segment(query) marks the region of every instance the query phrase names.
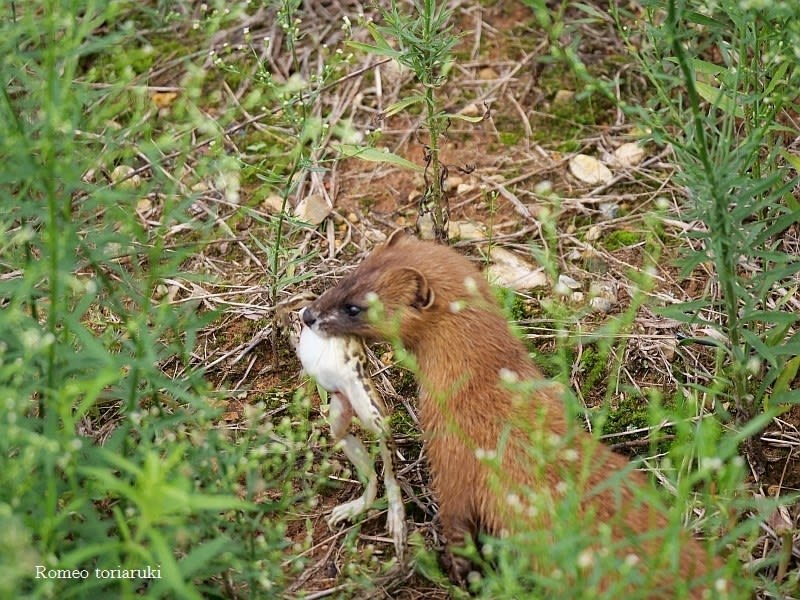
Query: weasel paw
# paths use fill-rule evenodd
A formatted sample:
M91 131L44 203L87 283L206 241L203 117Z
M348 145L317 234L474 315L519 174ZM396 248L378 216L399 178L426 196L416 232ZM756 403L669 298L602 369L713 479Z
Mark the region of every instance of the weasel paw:
M464 587L467 582L468 575L472 569L472 564L468 559L456 555L448 548L442 558L443 565L448 573L450 579L457 585Z

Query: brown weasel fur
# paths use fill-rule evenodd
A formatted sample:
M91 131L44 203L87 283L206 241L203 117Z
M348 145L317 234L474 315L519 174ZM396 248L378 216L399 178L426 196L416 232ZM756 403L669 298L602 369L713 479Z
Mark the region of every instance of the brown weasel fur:
M521 341L513 334L484 277L472 263L451 248L395 234L382 246L373 251L357 269L307 307L304 322L322 334L360 336L369 341L399 339L416 360L421 391L420 415L443 531L450 547L461 545L466 536L486 532L495 536L531 528L546 536L550 519L546 510L519 510L529 497L551 503L564 493L564 480L580 481L575 489L583 490L579 511L585 518L578 523L609 524L617 557L654 556L664 543L657 533L670 527L662 511L644 504L635 491L649 485L641 473L630 468L629 460L607 448L581 429L571 424L556 386L543 384L525 387L520 382L543 380ZM701 544L685 533L676 570L692 598L701 598L711 568L720 567L720 561L710 557ZM679 583L662 578L648 584L647 597L675 598ZM448 553L452 575L460 580L469 568L469 563ZM548 453L531 451L532 440L552 450ZM486 451L496 451L495 467L485 460ZM378 299L377 313L368 307ZM643 541L628 542L640 533Z

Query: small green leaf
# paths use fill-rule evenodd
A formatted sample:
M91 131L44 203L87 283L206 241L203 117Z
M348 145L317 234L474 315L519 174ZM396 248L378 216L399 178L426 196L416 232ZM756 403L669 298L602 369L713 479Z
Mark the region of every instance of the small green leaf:
M202 600L202 596L196 590L187 580L183 575L173 552L162 535L154 529L150 529L148 533L151 545L160 568L162 578L166 581L175 596L188 600Z
M787 162L796 170L800 173L800 156L794 154L783 148L780 148L780 153Z
M745 114L743 108L735 103L734 100L721 89L699 81L695 81L695 86L698 92L703 99L712 104L719 107L725 113L732 114L738 118L744 118Z
M188 578L194 575L209 564L228 547L232 545L231 540L225 536L221 536L199 545L192 548L188 555L178 563L184 576Z
M789 386L795 378L800 367L800 356L796 356L786 362L777 378L774 386L773 395L789 391Z
M414 95L403 99L391 105L385 109L384 114L387 117L392 116L411 106L425 101L425 97L421 95Z
M390 44L381 32L379 28L376 24L372 22L367 22L366 27L375 42L380 48L385 49L392 49Z
M784 61L778 65L778 66L774 73L772 73L769 85L768 85L763 94L767 95L772 94L775 89L778 85L785 86L789 83L785 77L786 73L792 61Z
M194 493L186 496L186 506L191 509L198 511L206 510L215 511L240 510L258 510L258 505L247 502L231 495L224 495L198 494Z
M758 354L762 358L768 362L774 367L777 363L776 355L773 349L768 347L757 334L747 329L742 329L740 333L745 340Z
M691 62L694 69L697 72L716 76L726 71L725 67L706 61L698 59L693 59Z
M775 406L795 404L800 404L800 389L795 389L793 390L788 390L774 394L770 399L772 405Z
M352 157L371 162L385 162L403 168L419 172L423 171L422 167L404 158L390 152L371 147L364 147L345 144L340 144L335 147L345 157Z
M457 119L472 123L477 123L481 122L485 119L485 115L477 116L470 116L461 114L453 113L448 113L443 116L450 119Z
M597 22L604 22L608 17L607 12L602 11L595 7L589 4L585 3L577 3L571 5L571 8L574 8L588 15L597 19Z
M688 21L711 28L712 30L719 31L727 29L727 24L698 12L690 11L683 12L683 17Z
M403 53L390 48L383 48L355 41L349 41L345 43L348 46L362 51L368 53L394 58L400 57Z
M756 310L745 314L741 317L741 322L759 322L757 321L776 324L793 324L799 320L800 320L800 315L785 312L771 311Z

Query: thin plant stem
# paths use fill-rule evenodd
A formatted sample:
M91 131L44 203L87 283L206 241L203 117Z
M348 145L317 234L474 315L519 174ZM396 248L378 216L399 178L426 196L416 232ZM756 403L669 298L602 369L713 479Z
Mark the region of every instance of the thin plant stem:
M711 160L700 103L700 99L695 83L694 75L689 59L678 34L680 16L676 0L668 0L667 24L672 48L683 76L687 91L693 122L694 147L706 179L707 189L712 201L711 216L709 220L710 236L714 249L713 259L715 263L722 292L726 319L726 331L728 335L733 364L733 382L738 411L737 418L745 421L751 419L753 407L746 401L746 384L743 366L745 354L741 346L740 329L738 310L738 297L736 290L735 254L733 250L732 224L728 211L728 196L721 183L717 170Z

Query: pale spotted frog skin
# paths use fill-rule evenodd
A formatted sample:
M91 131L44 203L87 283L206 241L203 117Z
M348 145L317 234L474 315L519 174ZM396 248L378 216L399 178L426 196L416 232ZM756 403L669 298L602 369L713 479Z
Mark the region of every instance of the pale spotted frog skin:
M332 528L343 520L352 520L364 512L374 503L377 493L377 477L373 461L361 441L348 432L352 417L356 416L366 430L378 438L384 473L384 482L388 503L387 527L392 537L398 557L402 559L405 542L405 516L400 489L394 474L391 431L386 426L387 411L382 399L369 375L366 352L362 339L350 336L325 336L306 326L302 328L296 352L306 372L331 394L330 406L328 419L333 437L356 468L361 479L366 482L364 493L359 498L335 507L327 521Z

